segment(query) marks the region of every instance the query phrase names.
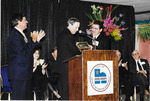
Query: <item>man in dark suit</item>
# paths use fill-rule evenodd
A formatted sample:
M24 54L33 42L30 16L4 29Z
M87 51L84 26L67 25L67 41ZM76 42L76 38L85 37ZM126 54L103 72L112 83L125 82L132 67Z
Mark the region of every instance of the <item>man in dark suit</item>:
M57 41L57 47L58 51L57 60L59 64L58 68L58 72L60 72L60 81L58 85L58 89L60 94L61 95L63 100L68 100L69 96L68 95L69 90L68 89L68 64L66 61L64 64L64 60L68 59L78 54L80 54L80 52L77 47L76 45L75 38L74 34L78 31L80 24L79 20L76 18L72 17L68 20L67 25L68 23L68 27L63 30L58 36Z
M12 30L8 38L7 43L8 62L8 77L11 83L12 89L12 99L15 100L24 100L31 99L32 91L32 87L31 83L33 62L33 49L35 45L39 45L40 40L45 36L45 32L44 31L40 31L39 33L34 31L31 35L32 41L27 39L26 35L22 32L27 28L27 24L28 22L23 14L19 13L18 13L14 15L12 19L12 24L14 28Z
M48 72L50 73L51 83L53 86L57 86L57 82L59 81L59 75L57 63L57 47L54 47L51 51L51 53L49 59L47 61L48 65L49 64L47 68Z
M101 49L105 50L103 49L107 50L111 49L111 43L109 38L103 33L103 28L102 30L103 26L103 23L99 21L94 21L94 22L91 27L91 31L92 33L91 34L93 39L88 38L84 39L91 45L92 45L94 50L103 50Z
M133 90L132 89L133 87L131 81L129 77L129 74L127 62L124 62L121 58L121 54L118 50L116 51L117 57L118 66L119 72L119 89L121 89L121 83L125 84L124 85L125 96L126 95L125 101L130 101L130 96L134 95L133 94Z
M133 60L131 61L129 67L129 71L131 74L132 82L138 82L139 86L140 96L140 101L144 101L145 90L149 92L148 82L149 76L148 78L149 74L149 65L147 60L145 59L140 59L140 56L138 50L134 50L132 53Z

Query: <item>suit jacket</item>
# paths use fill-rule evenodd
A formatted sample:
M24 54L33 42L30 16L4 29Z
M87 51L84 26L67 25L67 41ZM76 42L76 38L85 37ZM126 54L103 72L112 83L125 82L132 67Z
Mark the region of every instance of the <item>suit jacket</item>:
M138 71L136 69L136 62L137 61L133 60L129 63L129 72L132 74L137 74ZM146 63L142 65L144 70L146 70L147 74L147 77L149 77L149 65L147 60L145 59L141 59L140 58L141 62L145 62Z
M47 70L49 72L50 76L49 78L51 78L51 84L53 85L57 85L57 84L59 80L59 73L58 69L59 71L59 66L57 66L58 64L57 65L57 60L54 59L52 55L50 55L50 57L47 62L48 63Z
M63 61L72 57L76 55L80 54L80 52L77 47L76 44L75 40L75 36L72 34L71 33L69 29L67 28L63 30L58 36L57 41L58 54L57 57L58 55L57 60L59 61Z
M57 65L58 63L57 70L58 72L56 73L60 73L60 79L58 84L58 88L59 92L62 97L63 100L67 100L66 99L68 100L69 96L68 98L68 90L69 92L68 87L69 87L68 82L68 64L66 61L64 64L64 60L68 59L78 54L80 54L80 52L77 47L76 44L75 40L75 36L72 34L71 34L70 30L66 28L67 29L65 29L58 35L57 42L57 48L58 52L57 59Z
M97 47L96 45L96 50L110 50L111 48L111 41L107 36L102 33L97 37L96 41L100 42L99 43ZM92 45L92 39L88 38L84 39L91 45ZM92 36L91 35L91 37L92 37Z
M8 62L8 77L9 79L18 80L30 80L32 77L33 58L33 49L35 45L38 45L38 43L34 43L31 41L29 41L26 43L23 36L18 30L14 28L11 32L8 38L7 43Z
M50 74L57 73L58 69L57 71L57 59L56 61L52 55L50 55L49 59L47 61L48 64L47 69Z
M122 81L126 80L124 79L129 79L129 74L128 70L125 69L125 67L119 66L119 82Z

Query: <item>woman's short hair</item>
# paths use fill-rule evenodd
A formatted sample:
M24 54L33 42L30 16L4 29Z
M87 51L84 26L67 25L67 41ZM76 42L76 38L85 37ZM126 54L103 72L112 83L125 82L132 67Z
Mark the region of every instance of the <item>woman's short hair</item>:
M77 18L73 17L72 17L68 19L67 23L68 25L71 24L72 25L76 22L80 22Z

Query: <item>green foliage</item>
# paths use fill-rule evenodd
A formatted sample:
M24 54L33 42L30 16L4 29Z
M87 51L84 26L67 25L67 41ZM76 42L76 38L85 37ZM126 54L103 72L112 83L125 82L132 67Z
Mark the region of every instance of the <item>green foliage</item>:
M138 35L144 40L150 40L150 24L141 24L140 26L139 24L138 31Z

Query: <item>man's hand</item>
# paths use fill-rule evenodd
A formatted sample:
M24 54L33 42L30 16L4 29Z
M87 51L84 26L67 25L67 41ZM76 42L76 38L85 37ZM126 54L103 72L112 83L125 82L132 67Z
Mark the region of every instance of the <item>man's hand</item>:
M33 42L36 42L37 40L38 35L38 31L35 31L31 32L31 37Z
M142 73L147 79L147 75L145 74L145 70L141 70L137 72L140 73Z
M41 29L38 35L37 39L38 43L45 35L45 32L42 30Z
M121 59L118 64L118 66L119 68L122 64L122 59Z
M92 50L93 48L93 46L88 44L88 46L91 48L88 50Z
M125 62L124 65L125 69L128 70L127 62Z

